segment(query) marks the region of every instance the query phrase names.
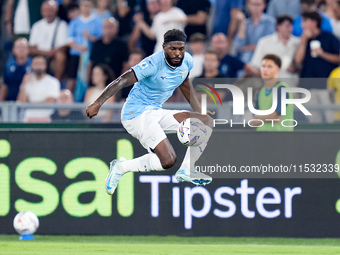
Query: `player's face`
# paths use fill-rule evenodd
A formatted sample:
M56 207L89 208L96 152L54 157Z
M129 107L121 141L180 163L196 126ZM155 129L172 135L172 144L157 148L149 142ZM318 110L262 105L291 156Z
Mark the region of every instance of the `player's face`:
M163 45L164 53L165 51L165 56L170 65L175 66L180 66L182 63L184 57L185 51L185 43L180 41L173 41Z
M278 73L280 72L280 68L275 64L273 60L268 59L264 59L263 61L262 59L261 73L261 77L264 79L270 79L277 78Z

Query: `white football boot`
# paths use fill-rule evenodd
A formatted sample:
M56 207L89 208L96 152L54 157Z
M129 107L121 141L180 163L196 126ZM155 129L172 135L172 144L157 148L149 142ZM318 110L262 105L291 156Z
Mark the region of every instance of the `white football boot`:
M125 173L121 174L118 170L118 166L117 163L126 160L126 159L122 157L118 160L116 159L111 162L110 163L110 170L106 178L105 185L106 192L110 195L112 195L115 191L117 187L119 181L122 177L124 174Z

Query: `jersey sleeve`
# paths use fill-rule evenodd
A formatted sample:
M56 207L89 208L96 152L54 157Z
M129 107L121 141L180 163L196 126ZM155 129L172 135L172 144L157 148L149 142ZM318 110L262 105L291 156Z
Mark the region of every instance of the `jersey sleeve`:
M132 68L132 69L134 72L138 81L142 80L155 74L157 70L156 64L150 57L146 57L148 58L143 59L140 63L133 67Z

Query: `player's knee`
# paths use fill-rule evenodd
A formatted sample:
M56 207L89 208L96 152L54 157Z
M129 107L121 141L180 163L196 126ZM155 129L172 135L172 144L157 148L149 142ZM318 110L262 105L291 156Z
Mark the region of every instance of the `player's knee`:
M168 156L164 158L161 162L162 166L164 169L168 169L175 165L176 161L177 161L177 157L176 154L169 154Z

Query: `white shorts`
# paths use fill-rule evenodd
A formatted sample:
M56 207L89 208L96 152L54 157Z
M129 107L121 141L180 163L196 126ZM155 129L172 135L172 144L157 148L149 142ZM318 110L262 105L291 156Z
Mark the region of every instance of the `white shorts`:
M164 131L172 131L176 132L179 124L177 120L174 118L174 114L185 112L189 112L182 110L170 110L160 109L158 110L149 110L145 111L141 114L134 118L130 120L122 120L122 124L129 134L138 139L142 146L150 152L163 140L167 137Z

